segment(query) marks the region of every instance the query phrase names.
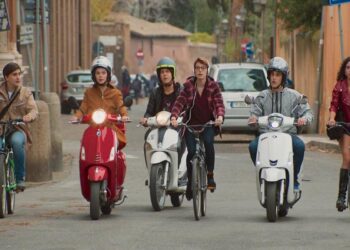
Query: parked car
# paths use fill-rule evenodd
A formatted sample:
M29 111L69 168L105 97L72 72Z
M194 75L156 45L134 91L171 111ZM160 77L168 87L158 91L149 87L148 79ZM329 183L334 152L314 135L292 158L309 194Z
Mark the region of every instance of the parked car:
M244 100L245 96L247 95L256 97L260 91L268 88L269 84L267 77L267 72L263 64L251 63L225 63L223 64L215 64L210 67L209 75L219 82L224 102L226 113L225 111L224 123L222 126L222 133L250 133L256 131L247 124L250 113L250 105L246 104Z
M68 102L68 98L71 96L75 97L79 104L80 104L83 98L84 94L86 88L90 87L94 84L93 83L90 70L75 70L70 72L66 75L64 80L61 84L60 100L61 102L61 113L66 114L70 114L71 112L71 108Z

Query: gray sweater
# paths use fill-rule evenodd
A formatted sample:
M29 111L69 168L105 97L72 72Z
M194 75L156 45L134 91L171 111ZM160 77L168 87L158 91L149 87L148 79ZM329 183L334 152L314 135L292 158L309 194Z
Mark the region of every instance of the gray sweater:
M307 97L301 94L295 90L285 87L281 92L277 92L273 93L271 89L267 89L259 93L251 107L251 116L259 117L268 115L272 113L280 113L286 116L298 118L305 118L308 126L313 120L313 114L311 110L310 106L307 102ZM295 125L294 127L284 132L287 132L293 134L297 134L297 129ZM266 132L266 129L261 128L258 132L262 133ZM305 104L299 102L304 99Z

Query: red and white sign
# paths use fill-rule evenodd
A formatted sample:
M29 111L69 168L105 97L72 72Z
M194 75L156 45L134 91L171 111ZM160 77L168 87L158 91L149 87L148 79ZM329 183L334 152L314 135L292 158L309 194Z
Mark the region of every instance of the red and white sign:
M143 49L138 49L136 53L136 55L137 59L138 59L142 60L144 58L144 54L142 50Z

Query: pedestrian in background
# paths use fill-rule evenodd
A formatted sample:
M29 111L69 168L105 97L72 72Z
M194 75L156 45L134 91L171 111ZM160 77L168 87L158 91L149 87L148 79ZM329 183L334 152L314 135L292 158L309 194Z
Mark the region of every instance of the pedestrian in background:
M123 95L123 99L124 98L129 95L130 90L131 80L129 72L126 66L124 64L121 69L122 69L122 76L121 91Z
M338 72L337 77L337 81L333 89L331 102L329 110L329 119L327 123L328 126L334 126L336 123L336 115L341 112L345 123L350 123L350 57L347 57L342 63ZM338 198L336 203L336 207L340 213L347 208L346 194L348 186L349 177L350 157L350 135L344 134L339 140L339 144L341 149L342 155L342 164L340 169L339 186ZM343 127L350 133L350 126L347 125Z

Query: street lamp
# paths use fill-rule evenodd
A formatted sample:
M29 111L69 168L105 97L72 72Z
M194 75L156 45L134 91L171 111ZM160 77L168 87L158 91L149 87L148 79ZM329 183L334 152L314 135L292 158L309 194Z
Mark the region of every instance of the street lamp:
M226 62L226 57L224 49L225 49L226 40L228 31L228 24L229 24L227 19L223 19L221 22L221 29L222 33L220 38L221 48L221 52L222 52L220 56L220 61L222 62Z
M236 48L238 48L240 57L240 61L242 61L242 57L243 50L242 52L241 44L239 44L238 40L241 36L242 33L243 35L244 28L244 24L246 16L247 11L246 10L244 7L245 6L242 6L238 15L235 16L235 26L236 30L235 34L236 34L235 40Z
M261 57L261 61L263 64L264 60L264 36L263 38L264 30L264 13L265 7L267 3L267 0L253 0L254 8L254 12L260 15L260 27L261 45L261 52L262 52Z

